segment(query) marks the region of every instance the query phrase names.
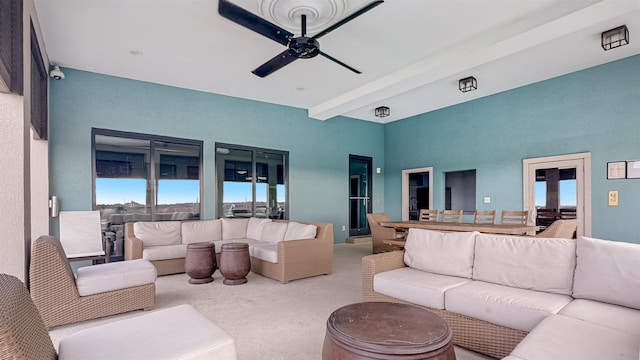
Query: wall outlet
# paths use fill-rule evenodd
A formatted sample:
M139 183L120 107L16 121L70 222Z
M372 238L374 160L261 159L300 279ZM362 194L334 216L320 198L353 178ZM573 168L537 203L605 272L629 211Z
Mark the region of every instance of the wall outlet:
M484 199L483 199L485 204L489 204L491 201L490 197L484 197Z
M343 232L346 231L346 226L344 225L343 224L342 229Z

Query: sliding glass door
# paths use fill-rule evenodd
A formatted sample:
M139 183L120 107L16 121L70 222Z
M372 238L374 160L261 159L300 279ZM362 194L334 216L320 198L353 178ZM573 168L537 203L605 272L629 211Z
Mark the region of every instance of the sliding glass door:
M288 153L282 151L262 149L226 144L216 144L217 203L217 217L235 218L242 217L259 217L277 219L288 219L287 194L287 169Z

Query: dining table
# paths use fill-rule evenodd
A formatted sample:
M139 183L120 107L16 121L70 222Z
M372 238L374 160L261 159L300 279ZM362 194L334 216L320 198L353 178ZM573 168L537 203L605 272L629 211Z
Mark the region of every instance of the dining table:
M406 221L384 222L379 223L381 226L394 228L400 230L407 230L411 228L424 229L439 231L461 231L466 232L477 231L481 233L516 235L534 235L539 230L539 226L515 224L488 224L466 223L427 221L410 220Z

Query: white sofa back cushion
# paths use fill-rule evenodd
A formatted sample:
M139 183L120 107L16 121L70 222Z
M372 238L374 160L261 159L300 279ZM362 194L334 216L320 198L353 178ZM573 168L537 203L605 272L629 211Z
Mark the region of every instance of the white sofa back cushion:
M478 232L462 232L440 233L442 232L411 228L409 232L405 246L404 261L406 265L412 268L438 274L468 278L471 278L474 258L475 238Z
M264 225L263 233L261 240L266 241L273 243L277 243L283 241L285 234L287 230L287 223L275 222L271 222Z
M199 242L206 242L222 240L222 224L220 219L216 219L214 220L184 221L181 223L182 241L183 244L187 244Z
M259 218L251 217L248 222L246 234L246 238L251 239L257 240L261 240L264 227L265 224L271 222L271 219Z
M317 225L307 224L303 224L296 222L292 221L288 223L286 231L284 237L284 241L292 240L307 239L312 239L316 237L317 229Z
M159 221L157 222L135 222L133 226L134 232L134 236L142 241L144 246L174 245L181 244L181 221Z
M248 218L244 219L233 219L221 218L222 226L222 240L235 239L242 239L247 238L247 228L249 220Z
M584 237L580 237L577 241L577 263L574 282L573 293L574 298L588 299L640 309L640 267L638 263L640 256L640 245L622 242L603 240Z
M485 234L479 234L476 238L476 245L473 272L473 279L514 287L566 295L572 295L573 277L576 262L575 258L576 244L574 240L568 239L544 238L531 238Z

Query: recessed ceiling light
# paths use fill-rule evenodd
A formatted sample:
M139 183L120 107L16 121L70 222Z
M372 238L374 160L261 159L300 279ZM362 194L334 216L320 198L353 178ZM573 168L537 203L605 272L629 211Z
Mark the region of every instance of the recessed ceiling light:
M303 87L297 87L296 90L299 91L303 91L306 89Z
M138 56L143 54L143 52L139 50L133 50L129 51L130 54L136 56Z

